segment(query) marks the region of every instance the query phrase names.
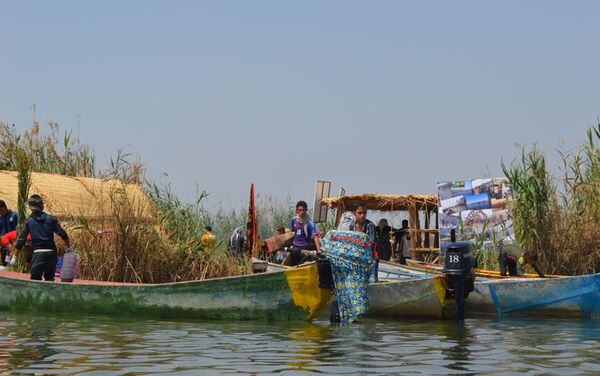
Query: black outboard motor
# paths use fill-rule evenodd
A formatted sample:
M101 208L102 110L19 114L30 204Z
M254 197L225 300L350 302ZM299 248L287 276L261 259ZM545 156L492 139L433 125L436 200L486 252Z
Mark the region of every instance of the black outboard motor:
M329 261L321 254L319 254L316 262L318 269L318 287L325 289L333 289L334 287L333 275L331 265Z
M461 324L464 320L464 301L465 297L468 293L466 290L467 281L471 278L475 264L473 256L470 247L470 243L466 242L456 242L455 237L455 230L451 229L451 243L446 247L444 259L444 272L452 287L455 302L456 316L456 320Z
M323 254L319 253L317 258L318 276L318 287L326 289L334 289L335 287L333 276L331 263L326 258ZM337 297L334 292L331 302L330 311L330 323L339 323L340 321L339 307Z

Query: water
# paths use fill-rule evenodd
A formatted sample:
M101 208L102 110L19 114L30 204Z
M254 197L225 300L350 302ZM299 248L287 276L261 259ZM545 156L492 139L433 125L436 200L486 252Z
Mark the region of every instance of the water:
M485 374L555 374L559 375L600 374L600 321L569 321L514 318L491 319L487 318L467 319L465 327L459 328L451 321L365 321L345 327L331 325L323 320L312 323L187 322L98 317L36 316L1 313L0 318L0 372L14 374L130 375L143 374L187 375L236 373L253 374L298 374L310 372L332 374L408 374L412 375Z

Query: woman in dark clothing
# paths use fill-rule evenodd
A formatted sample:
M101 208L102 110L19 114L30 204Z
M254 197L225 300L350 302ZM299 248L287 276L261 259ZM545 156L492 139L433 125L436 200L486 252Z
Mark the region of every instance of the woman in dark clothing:
M388 224L387 219L383 218L379 221L379 225L375 228L377 249L380 260L389 261L391 257L391 245L390 238L391 228Z
M54 237L55 233L63 239L67 247L70 248L70 242L69 237L56 218L44 212L44 204L41 196L34 194L28 200L28 205L32 213L27 219L22 230L17 239L15 248L19 251L23 248L28 234L31 234L31 239L33 251L31 266L31 280L41 280L43 275L45 281L53 281L56 267L57 257L57 252Z

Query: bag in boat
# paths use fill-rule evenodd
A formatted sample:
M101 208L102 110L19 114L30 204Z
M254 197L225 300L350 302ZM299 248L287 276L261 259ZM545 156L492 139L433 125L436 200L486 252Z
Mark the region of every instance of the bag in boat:
M72 282L77 276L79 271L80 261L80 256L70 248L66 248L64 254L60 271L61 282Z
M336 297L339 307L341 323L346 323L356 320L360 314L365 313L368 307L367 294L367 286L369 278L369 267L374 263L366 234L361 232L330 230L322 240L321 251L331 263Z

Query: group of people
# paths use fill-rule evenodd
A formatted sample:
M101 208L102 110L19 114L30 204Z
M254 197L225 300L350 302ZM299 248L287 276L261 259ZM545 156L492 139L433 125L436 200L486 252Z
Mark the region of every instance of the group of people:
M17 213L9 209L4 201L0 199L0 225L2 264L4 266L16 264L18 255L24 248L28 248L26 260L30 265L31 280L43 280L50 281L54 280L58 255L54 237L55 233L63 240L67 248L70 248L70 238L57 219L44 211L44 202L41 196L37 194L32 194L27 201L31 214L24 222L23 227L17 236L16 229L18 221Z
M406 263L406 259L411 258L410 233L407 220L403 220L401 228L396 230L389 226L387 219L381 219L376 227L367 217L367 206L363 203L357 203L353 209L353 217L348 226L348 231L357 231L365 233L374 259L388 261L394 256L401 263ZM301 262L315 258L320 249L320 235L314 223L308 214L308 204L304 201L298 201L296 205L296 215L291 219L289 227L294 234L291 250L292 254L292 265L296 265ZM393 244L391 240L392 234L394 238Z
M377 226L367 218L367 206L363 203L359 203L354 206L351 219L345 228L350 231L357 231L365 233L376 265L376 272L379 260L389 261L393 258L401 264L406 264L406 260L411 258L411 235L408 220L404 219L401 223L401 228L397 229L392 228L386 218L380 219ZM308 204L304 201L297 201L295 208L295 215L290 219L289 230L293 234L293 238L286 245L285 250L291 254L291 265L298 265L306 261L315 260L321 247L320 237L321 235L308 213ZM537 272L540 277L545 277L537 263L537 258L535 254L528 252L522 252L517 246L504 246L500 251L498 260L501 275L517 276L523 274L523 267L528 264ZM239 256L243 256L244 232L241 226L234 230L228 242L229 248L232 253ZM277 236L282 236L286 234L284 226L279 226L276 230ZM207 226L205 233L211 234L211 228ZM284 257L276 258L279 263ZM282 246L278 253L283 253L283 246Z
M408 220L402 220L401 229L392 229L385 218L380 219L377 226L367 218L367 206L363 203L357 203L353 211L353 218L348 225L348 230L363 232L367 235L369 247L376 262L375 274L379 260L389 261L393 257L401 264L406 264L406 260L411 258L411 237ZM294 234L291 250L292 256L292 265L296 265L305 261L316 258L316 254L320 251L320 235L308 213L308 207L306 201L299 201L296 205L296 215L291 219L289 228ZM500 250L498 259L501 276L508 275L512 276L523 275L523 269L525 265L530 265L541 278L545 276L539 267L537 255L530 252L524 252L514 245L504 247ZM283 233L283 228L279 228L277 233Z

